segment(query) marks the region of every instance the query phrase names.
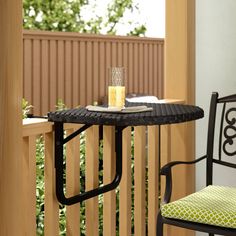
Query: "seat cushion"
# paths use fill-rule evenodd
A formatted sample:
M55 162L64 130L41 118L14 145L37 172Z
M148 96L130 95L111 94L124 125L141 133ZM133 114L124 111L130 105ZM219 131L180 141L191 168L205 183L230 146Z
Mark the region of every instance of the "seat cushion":
M208 186L200 191L192 194L179 200L167 204L161 205L161 213L163 217L177 219L206 224L231 228L236 228L236 188L232 187L214 186Z

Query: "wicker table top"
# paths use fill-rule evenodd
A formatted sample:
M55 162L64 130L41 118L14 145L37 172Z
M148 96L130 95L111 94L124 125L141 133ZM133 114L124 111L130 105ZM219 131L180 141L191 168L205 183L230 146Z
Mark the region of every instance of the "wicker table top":
M88 111L86 108L82 108L72 109L61 111L52 112L48 113L48 120L53 122L72 123L76 123L92 125L104 125L127 126L150 125L170 124L183 122L190 121L202 118L204 115L204 111L200 108L196 106L179 104L172 104L144 103L129 103L128 106L146 105L153 108L153 111L149 111L145 112L124 114L120 113L108 113Z

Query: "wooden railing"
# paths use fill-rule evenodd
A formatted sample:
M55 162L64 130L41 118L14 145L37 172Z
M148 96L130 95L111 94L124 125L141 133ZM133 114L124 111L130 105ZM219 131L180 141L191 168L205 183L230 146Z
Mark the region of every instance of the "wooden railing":
M127 93L144 93L163 98L164 76L164 39L137 37L132 37L101 35L60 32L25 31L23 33L24 56L23 97L32 104L36 115L45 114L49 111L55 110L58 99L62 99L69 109L81 105L86 105L91 104L95 101L101 102L102 98L107 95L108 75L108 68L112 66L122 66L126 68L125 84Z
M127 128L123 131L123 172L121 182L117 191L113 191L106 193L101 197L95 197L89 200L85 201L85 213L81 212L80 203L73 206L66 207L66 235L76 236L81 234L80 230L85 228L86 236L96 236L100 235L109 236L121 235L126 236L134 235L139 236L155 236L156 216L158 211L160 195L159 164L160 139L159 132L159 126L152 126L144 127L140 126L131 131L131 127ZM25 221L28 230L27 235L36 235L36 141L39 136L43 136L44 142L44 191L44 213L44 236L50 236L59 235L59 205L55 195L54 156L54 150L53 123L40 119L25 119L23 125L23 159L24 165L23 169L24 177L25 209L28 213ZM80 193L80 167L83 156L85 153L85 189L88 190L98 186L99 182L99 165L99 148L101 148L99 141L99 130L98 126L94 126L85 131L85 152L81 154L80 136L78 136L69 142L66 146L66 196ZM109 126L103 126L103 178L102 182L105 184L109 182L113 179L115 170L114 151L114 128ZM171 130L170 126L162 126L161 145L161 160L162 164L170 160L170 152ZM78 124L65 124L66 135L69 135L81 126ZM117 207L116 195L119 195L119 202ZM81 216L85 217L85 222L80 221ZM103 212L99 211L99 205L103 207ZM99 222L99 214L100 218L102 213L102 222ZM119 225L115 225L118 220Z
M85 213L86 235L91 236L99 235L99 216L98 205L103 203L103 210L102 235L110 236L115 235L118 230L120 235L128 236L132 235L132 223L131 210L134 206L134 229L135 235L155 235L155 226L156 216L158 209L158 167L158 126L147 127L147 137L145 127L134 127L134 202L132 202L131 193L132 186L131 171L131 165L132 161L131 156L131 128L126 128L123 133L123 174L119 189L119 229L117 229L116 222L116 194L114 190L103 195L102 202L98 201L98 197L86 201L85 206L86 210ZM53 127L52 123L39 120L29 122L24 124L23 129L24 157L24 167L23 171L25 176L24 189L25 187L25 209L28 213L25 222L28 226L28 235L36 235L36 140L38 135L43 135L45 146L45 169L44 173L45 189L44 212L45 210L44 223L44 236L59 235L59 206L55 194L54 160L53 141ZM98 127L94 126L85 132L86 140L85 154L86 156L86 191L98 185L99 180L98 173L98 159L99 137ZM79 180L80 178L80 173L79 136L67 145L66 150L66 195L78 193L80 188ZM103 129L104 134L103 145L103 184L111 181L114 175L114 131L112 127L105 126ZM80 205L78 204L66 208L66 235L80 235ZM79 125L66 125L67 135L77 129Z

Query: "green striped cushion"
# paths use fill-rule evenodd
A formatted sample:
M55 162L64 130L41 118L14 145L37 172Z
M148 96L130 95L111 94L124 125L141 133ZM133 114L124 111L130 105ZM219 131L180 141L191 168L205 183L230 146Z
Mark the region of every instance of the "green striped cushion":
M167 204L161 205L161 213L163 217L178 219L206 224L226 227L231 228L236 228L236 188L231 187L215 186L208 186L200 191L192 194L179 200Z

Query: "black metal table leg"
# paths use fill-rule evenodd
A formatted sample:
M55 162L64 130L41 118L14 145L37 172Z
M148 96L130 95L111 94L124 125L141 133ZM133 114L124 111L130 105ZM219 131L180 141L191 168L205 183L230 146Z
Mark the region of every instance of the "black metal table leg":
M116 173L114 178L112 182L103 186L79 194L71 197L67 198L64 193L64 181L63 174L64 170L63 161L63 145L77 135L89 127L91 125L86 125L66 138L64 140L64 131L62 122L55 122L55 157L56 179L56 194L58 201L62 204L67 205L71 205L99 195L112 190L116 188L119 184L122 176L122 130L126 127L116 127L115 132L115 140L116 162Z

